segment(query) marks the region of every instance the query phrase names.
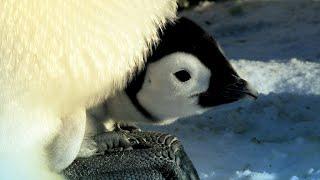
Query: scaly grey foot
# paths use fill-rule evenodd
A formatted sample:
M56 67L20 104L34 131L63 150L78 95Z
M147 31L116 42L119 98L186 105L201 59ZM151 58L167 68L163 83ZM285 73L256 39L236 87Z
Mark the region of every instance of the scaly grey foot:
M148 180L164 180L168 179L173 180L198 180L199 178L197 173L192 163L188 157L178 139L172 135L155 132L132 132L128 133L125 133L127 137L131 137L135 138L136 142L130 142L132 145L132 149L126 150L107 151L103 154L92 156L88 158L77 158L64 172L65 176L70 179L91 179L130 180L137 180L141 179Z
M97 146L97 154L103 154L107 151L108 152L116 151L120 151L124 149L132 149L132 145L137 141L134 137L126 136L126 134L124 132L120 131L113 131L111 132L105 132L101 134L99 134L93 137L93 139L95 142Z

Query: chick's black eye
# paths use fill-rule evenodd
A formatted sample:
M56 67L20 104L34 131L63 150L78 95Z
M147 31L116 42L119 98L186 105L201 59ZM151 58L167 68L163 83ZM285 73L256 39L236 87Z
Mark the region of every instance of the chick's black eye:
M188 72L185 70L181 70L174 73L174 74L177 79L182 82L185 82L191 79L191 77L189 73L190 72Z

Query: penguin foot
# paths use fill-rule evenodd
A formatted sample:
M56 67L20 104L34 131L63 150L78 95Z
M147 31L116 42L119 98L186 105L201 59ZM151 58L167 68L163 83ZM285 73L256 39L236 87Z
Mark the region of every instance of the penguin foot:
M97 154L104 154L105 152L109 152L127 150L132 149L132 145L133 145L136 140L137 142L137 140L131 137L128 137L123 133L117 131L114 131L110 132L105 132L101 134L94 136L94 141L96 142L97 148Z

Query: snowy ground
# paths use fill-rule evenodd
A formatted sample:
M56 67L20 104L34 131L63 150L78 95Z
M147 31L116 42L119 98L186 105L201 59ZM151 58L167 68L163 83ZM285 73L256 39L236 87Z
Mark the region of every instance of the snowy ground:
M180 138L197 169L202 179L281 179L299 180L304 179L320 179L320 41L320 1L294 0L270 1L253 0L237 1L230 3L216 4L206 3L193 9L182 13L196 21L218 39L235 68L243 78L247 79L261 94L259 99L253 102L246 101L210 111L202 115L184 119L172 125L156 129L176 135Z

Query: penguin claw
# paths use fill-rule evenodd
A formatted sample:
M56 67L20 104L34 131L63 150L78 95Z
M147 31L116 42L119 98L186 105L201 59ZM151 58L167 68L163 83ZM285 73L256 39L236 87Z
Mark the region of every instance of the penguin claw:
M117 123L116 126L115 131L122 132L122 131L127 132L141 132L141 130L137 125L130 123Z
M96 142L97 146L97 153L99 154L103 153L108 152L123 150L130 148L132 145L129 138L124 134L123 133L112 131L114 132L105 132L101 134L94 136L94 141Z

